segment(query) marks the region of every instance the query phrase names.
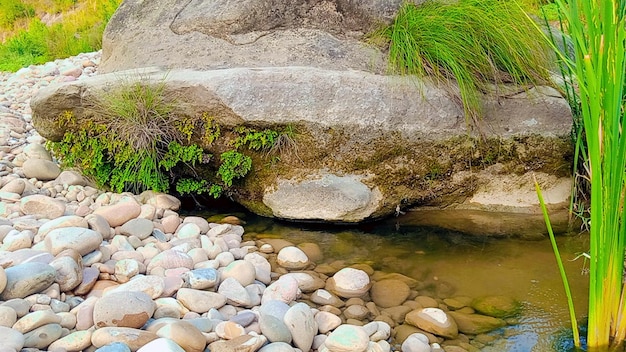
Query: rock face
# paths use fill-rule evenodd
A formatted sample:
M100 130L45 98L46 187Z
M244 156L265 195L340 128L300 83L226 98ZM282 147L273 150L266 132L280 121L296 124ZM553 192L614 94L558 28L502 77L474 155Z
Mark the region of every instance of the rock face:
M493 211L538 211L537 202L513 201L521 197L497 197L521 185L532 188L530 171L550 181L544 193L557 189L548 201L556 207L567 203L569 192L567 175L572 154L569 139L572 118L566 101L555 90L546 87L526 88L501 87L499 98L484 96L484 117L476 127L468 128L463 112L447 89L425 80L387 75L386 54L364 43L364 35L393 17L401 1L370 0L362 2L341 0L315 2L247 1L235 5L222 1L165 1L154 5L137 0L124 2L110 21L103 39L103 58L98 76L41 89L31 102L34 125L44 137L58 141L66 130L56 120L63 111L71 110L78 120L85 117L84 100L121 81L141 79L146 84L165 82L166 91L180 98L179 116L192 119L207 113L226 131L240 125L258 128L294 127L294 146L281 152L278 163L268 168L268 155L253 152L254 176L236 183L230 191L233 198L258 214L291 220L357 222L392 214L398 209L417 204L435 206L456 206ZM202 145L216 155L224 151L215 145ZM512 181L491 184L494 179ZM200 141L201 131L192 139Z

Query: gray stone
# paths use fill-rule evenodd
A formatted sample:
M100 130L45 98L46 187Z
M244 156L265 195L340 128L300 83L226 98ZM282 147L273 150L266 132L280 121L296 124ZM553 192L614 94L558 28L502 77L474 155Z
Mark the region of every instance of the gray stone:
M96 349L95 352L131 352L131 350L128 346L127 344L120 342L111 342L101 347Z
M243 260L236 260L229 264L221 271L221 275L222 279L232 278L238 281L242 286L246 286L253 283L255 279L256 275L256 271L254 266L251 262Z
M58 228L50 231L45 238L44 242L47 250L54 255L58 254L62 251L68 249L76 250L81 255L85 255L99 248L102 243L103 239L102 235L98 232L81 227L66 227L64 228Z
M202 290L216 286L219 280L219 276L217 270L210 268L203 268L199 269L196 269L183 273L182 277L185 283L185 287Z
M7 283L5 288L0 295L0 299L7 300L14 298L23 298L32 294L40 292L48 288L55 281L56 270L51 265L35 262L24 263L5 269L5 273L7 278Z
M108 290L105 293L105 295L116 292L133 291L140 291L145 293L153 299L155 299L161 296L165 288L165 282L163 277L152 275L137 275L131 280L125 283Z
M17 320L17 312L12 307L8 306L0 305L0 326L8 327L12 327L15 323Z
M199 71L176 69L162 71L146 69L139 73L147 81L160 82L167 75L167 91L186 98L179 114L192 118L206 111L212 112L218 122L228 126L254 124L260 128L297 123L307 137L294 141L302 147L281 155L281 159L292 159L297 167L288 168L289 178L279 178L269 171L259 170L255 175L255 182L238 187L246 187L246 199L236 199L263 215L297 219L354 222L395 213L397 205L420 201L424 204L456 191L463 194L462 199L451 197L445 205L461 203L476 191L476 184L468 188L468 180L480 177L479 185L492 181L493 173L461 168L432 181L427 188L391 187L387 185L408 184L418 174L421 180L438 168L456 170L455 165L443 165L435 156L451 152L448 144L455 143L461 153L466 144L458 142L463 137L468 141L465 153L475 148L463 112L446 90L427 81L372 73L368 69L354 70L312 67L315 61L304 66L294 66L292 52L284 57L293 60L283 65L258 65ZM570 134L572 118L567 102L554 90L543 87L510 92L511 99L484 98L484 115L479 129L488 137L500 138L515 144L528 146L520 137L537 139L532 152L547 163L566 163L563 158L571 152L571 146L561 139ZM80 97L97 94L98 90L122 79L136 77L138 70L100 75L61 86L41 89L32 100L33 122L43 136L57 141L65 131L53 122L61 112L70 108L80 120L82 105ZM335 163L351 166L352 173L340 173L328 169ZM372 55L358 56L362 63L370 67ZM389 155L390 145L402 146L401 150ZM315 32L314 38L297 36L301 40L311 40L325 33ZM384 162L371 162L378 155L385 155ZM178 60L170 65L179 67L186 65ZM244 63L229 56L227 62ZM299 202L293 202L293 196L302 195ZM142 17L147 19L146 8L142 7ZM512 200L502 199L507 207ZM328 128L337 133L328 135ZM491 210L499 206L493 202Z
M234 306L246 307L250 307L252 304L252 300L248 292L235 278L229 277L221 282L218 289L218 293L222 295L227 298L227 303Z
M309 264L309 260L307 256L300 248L293 246L288 246L281 249L278 253L276 260L279 265L289 270L302 270L306 268ZM299 199L297 196L292 199Z
M69 170L64 170L58 175L54 181L55 184L66 185L70 186L75 185L84 186L91 185L91 182L81 174L75 171Z
M66 208L66 204L59 200L42 195L32 195L24 197L20 200L20 210L27 215L32 215L38 218L53 219L57 218L63 215Z
M8 327L0 326L0 336L2 336L2 347L12 348L16 351L20 351L24 346L25 339L23 335L19 332L13 329Z
M328 336L324 343L329 350L333 352L364 352L367 350L369 343L369 336L362 327L358 326L344 324L338 327L332 332Z
M155 351L164 352L187 352L172 340L167 338L157 338L140 348L137 352L151 352Z
M89 226L88 221L84 218L79 216L73 215L66 216L62 216L48 221L41 226L36 234L43 239L51 231L58 228L73 227L77 227L88 228Z
M218 309L222 307L226 304L227 298L221 294L213 292L186 288L180 288L176 295L177 300L181 302L187 309L197 313L204 313L213 308Z
M281 319L269 314L261 314L259 318L259 326L262 333L270 342L277 342L292 343L292 336L290 331L286 324Z
M35 178L42 181L54 180L61 172L59 166L54 162L42 159L29 159L24 162L23 166L24 175L28 178Z
M154 228L154 224L151 220L140 218L136 218L128 221L122 225L120 229L120 233L127 236L135 236L142 240L146 238L151 235Z
M291 333L294 345L304 351L309 351L312 345L314 336L318 333L318 327L310 307L304 303L296 303L285 313L284 322Z
M152 316L156 308L156 305L150 296L145 293L138 291L128 291L124 292L115 292L106 295L97 300L94 307L93 316L96 328L109 327L120 327L141 328Z
M402 344L402 352L430 352L431 350L428 337L423 334L419 333L412 333Z
M81 351L91 346L91 340L92 330L86 330L84 331L75 331L53 342L48 348L49 351L52 351L56 349L63 349L67 351Z
M47 348L50 344L57 340L62 336L63 330L60 324L48 324L37 328L23 335L25 339L24 343L24 347L43 349Z
M80 285L83 279L83 268L80 254L75 249L67 249L59 253L58 257L49 264L56 269L56 273L55 280L59 285L61 292L68 292Z
M42 310L29 313L21 318L13 325L13 329L25 334L39 327L50 324L59 324L62 318L50 310Z
M272 342L262 347L258 352L295 352L295 350L290 344L283 342Z
M341 297L347 298L360 297L369 291L371 284L369 277L365 271L359 269L349 268L343 268L333 275L334 276L327 281L327 290L332 292Z

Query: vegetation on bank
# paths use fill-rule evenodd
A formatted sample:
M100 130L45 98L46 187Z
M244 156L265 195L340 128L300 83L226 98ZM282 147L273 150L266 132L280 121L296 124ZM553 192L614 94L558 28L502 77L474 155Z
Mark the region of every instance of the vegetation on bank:
M121 2L120 0L4 0L0 4L0 55L0 71L16 71L21 68L33 64L41 64L59 58L63 58L85 52L91 52L99 50L102 45L102 34L107 23ZM42 19L46 20L45 24Z
M99 186L118 192L129 191L137 193L146 190L169 192L172 185L180 195L207 193L216 198L229 189L235 181L247 175L252 169L252 159L246 152L254 151L262 153L272 162L277 161L285 146L293 145L294 130L288 127L280 131L268 129L259 130L241 127L235 128L227 132L206 113L194 118L181 117L177 113L180 102L165 90L165 81L157 83L139 79L135 81L122 82L114 88L85 98L86 117L77 122L72 112L66 111L57 121L67 130L60 142L48 142L48 148L67 166L79 168ZM225 150L216 157L204 150L217 145ZM201 173L200 164L207 164L201 169L214 168L212 173Z

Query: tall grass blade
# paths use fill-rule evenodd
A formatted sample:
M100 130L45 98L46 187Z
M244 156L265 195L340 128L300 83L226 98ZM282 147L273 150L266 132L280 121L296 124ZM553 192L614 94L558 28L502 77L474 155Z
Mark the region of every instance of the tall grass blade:
M566 295L570 317L575 347L580 348L580 339L572 295L565 270L556 241L551 224L548 212L545 204L540 186L537 181L535 176L533 174L533 180L544 218L557 264Z

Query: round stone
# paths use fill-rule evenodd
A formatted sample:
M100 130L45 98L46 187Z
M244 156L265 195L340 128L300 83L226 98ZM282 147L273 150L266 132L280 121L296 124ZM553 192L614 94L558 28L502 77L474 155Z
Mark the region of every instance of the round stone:
M340 326L342 322L340 317L336 315L329 312L321 311L315 314L315 319L318 325L319 332L322 334L325 334L331 331Z
M61 317L60 317L50 310L42 310L29 313L21 318L13 325L13 329L22 333L26 333L35 329L42 326L49 324L57 324L61 322Z
M156 333L158 337L167 338L175 342L187 352L203 352L206 346L206 339L200 330L190 323L182 320L179 320L161 327Z
M179 250L170 249L162 252L153 257L147 267L147 272L150 273L156 268L171 269L184 268L193 269L193 259L186 253L178 251Z
M327 338L324 343L330 352L365 352L369 344L369 336L362 327L358 326L344 324L336 328Z
M25 339L23 335L18 331L8 327L0 326L0 336L2 336L2 347L12 348L16 351L20 351L24 346Z
M172 340L167 338L158 338L152 341L140 348L137 352L152 352L156 351L161 352L186 352L182 347Z
M306 303L297 303L292 306L289 309L285 314L284 319L285 324L291 333L294 345L303 351L309 351L312 345L314 336L318 334L318 327L313 315L311 308Z
M36 195L32 195L21 198L20 203L20 211L27 215L32 215L38 218L53 219L60 217L65 214L66 207L65 203L57 199L38 194Z
M302 270L306 268L309 264L309 259L305 253L300 248L293 246L288 246L281 249L278 254L276 259L278 264L279 265L289 270Z
M224 339L229 340L236 338L236 337L245 335L246 331L245 331L244 327L239 324L229 321L225 321L217 324L215 328L215 332L219 337Z
M17 312L12 307L3 305L0 305L0 326L8 327L12 327L14 325L17 320Z
M138 291L128 291L126 292L116 292L105 295L96 301L94 308L93 315L94 322L97 328L108 327L121 327L140 328L151 318L156 308L156 305L150 296L145 293Z
M456 338L458 335L458 327L455 321L445 312L438 308L423 308L409 312L405 317L405 322L421 329L427 332L440 336L452 339Z
M81 351L91 346L91 342L92 330L86 330L84 331L75 331L53 342L48 346L48 350L51 351L63 349L67 351Z
M413 333L406 338L402 344L402 352L431 352L431 347L429 344L429 340L427 336L423 334L419 333Z
M45 246L53 255L57 255L62 251L68 249L76 250L81 255L85 255L99 248L102 243L103 239L101 234L93 230L80 227L69 227L65 228L60 228L50 231L44 240Z
M370 292L371 299L378 307L387 308L401 305L410 295L410 288L404 281L393 279L376 281L372 286Z
M61 172L59 166L54 162L48 160L31 158L25 161L22 167L24 174L26 178L35 178L41 181L45 181L54 180Z
M128 221L122 225L120 229L120 234L128 236L133 236L137 237L142 240L146 238L151 235L154 228L154 225L152 221L147 219L141 218L136 218Z
M53 342L57 340L61 337L63 332L63 328L58 324L47 324L37 328L25 334L24 335L24 347L31 348L43 349L49 346Z
M178 289L176 296L177 300L181 302L185 307L191 311L198 313L207 313L211 308L218 309L222 307L226 304L226 297L218 293L208 291L185 288Z
M36 262L27 262L5 269L5 273L7 281L6 286L0 295L0 299L7 300L14 298L23 298L32 294L40 292L48 288L54 281L56 276L56 272L55 268L47 264Z
M137 329L125 327L105 327L96 330L93 332L91 340L93 346L98 348L117 342L125 344L131 351L135 351L159 337L153 332ZM113 350L116 351L123 351L121 350Z
M223 269L221 275L223 279L232 278L236 279L242 286L246 286L251 284L254 282L256 275L255 267L251 262L244 260L235 260Z
M105 218L111 227L116 227L122 225L128 221L137 217L141 212L141 206L134 198L128 197L123 197L120 201L113 205L101 206L94 211L94 214L100 215Z
M327 281L327 289L341 297L347 298L360 297L367 293L371 285L368 274L363 270L351 268L344 268L336 272L334 276Z

